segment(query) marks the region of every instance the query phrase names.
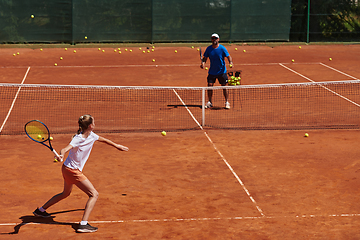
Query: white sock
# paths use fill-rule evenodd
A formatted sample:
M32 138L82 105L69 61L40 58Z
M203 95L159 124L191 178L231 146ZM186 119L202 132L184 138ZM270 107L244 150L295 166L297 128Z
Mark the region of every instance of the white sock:
M88 221L82 221L81 220L80 225L87 225Z
M43 207L40 207L39 209L41 212L45 212L47 210L43 209Z

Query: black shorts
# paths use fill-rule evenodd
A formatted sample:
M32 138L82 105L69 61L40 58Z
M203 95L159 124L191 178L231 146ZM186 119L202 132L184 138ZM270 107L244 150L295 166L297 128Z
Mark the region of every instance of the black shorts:
M219 82L222 85L226 85L228 82L228 77L226 73L223 74L219 75L213 75L209 74L207 78L207 82L210 83L215 83L217 78Z

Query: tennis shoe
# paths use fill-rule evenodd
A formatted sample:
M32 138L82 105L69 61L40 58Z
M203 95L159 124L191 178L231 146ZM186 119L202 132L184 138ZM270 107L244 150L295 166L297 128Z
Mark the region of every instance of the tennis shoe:
M209 101L208 101L205 106L205 108L209 108L213 107L212 103Z
M230 109L230 104L231 103L227 102L225 104L225 109Z
M96 232L99 229L96 227L91 226L88 222L86 225L83 225L79 224L77 231L77 232L84 233Z
M45 211L43 212L40 211L38 207L33 213L35 216L46 218L51 217L51 215Z

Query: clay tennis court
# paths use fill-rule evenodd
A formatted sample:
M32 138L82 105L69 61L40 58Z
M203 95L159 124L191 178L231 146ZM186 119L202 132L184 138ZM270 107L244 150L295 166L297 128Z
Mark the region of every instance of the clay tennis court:
M98 232L91 234L75 234L76 225L81 218L87 197L83 192L75 188L70 196L48 210L55 218L41 219L33 216L32 212L55 194L62 191L61 165L52 161L52 153L46 148L28 139L26 135L0 135L1 162L1 208L0 233L2 239L33 239L37 238L66 239L77 238L114 239L360 239L359 173L360 163L358 145L360 138L358 129L266 130L250 130L246 131L209 128L168 132L165 138L159 132L129 132L101 135L130 148L130 152L121 152L97 142L83 171L101 194L90 218L90 224L99 227ZM190 46L155 46L155 51L147 53L146 45L110 46L104 44L99 52L98 47L72 46L53 48L46 47L8 48L0 48L0 83L83 85L163 86L206 87L206 71L199 68L199 52ZM242 69L242 85L356 80L360 79L360 45L302 45L301 49L296 45L233 45L227 47L234 60L234 69ZM70 142L72 134L54 134L53 147L59 151ZM1 124L12 103L2 103ZM78 127L74 118L74 133ZM57 113L51 113L55 122ZM303 137L306 131L310 137Z

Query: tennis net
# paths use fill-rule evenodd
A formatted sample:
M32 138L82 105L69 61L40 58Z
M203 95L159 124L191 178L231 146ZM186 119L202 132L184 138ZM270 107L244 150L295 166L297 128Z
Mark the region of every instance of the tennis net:
M107 133L134 131L157 131L162 130L171 131L195 129L202 127L231 129L254 130L287 129L344 129L359 128L360 110L360 81L342 81L336 82L302 83L262 85L249 85L207 88L208 87L145 87L97 86L49 85L17 84L0 84L0 101L1 105L0 118L2 125L0 131L1 135L24 134L23 126L27 122L34 119L42 121L49 127L51 133L76 133L78 117L84 114L91 114L96 120L96 132ZM207 93L209 89L213 90L213 106L210 110L204 108L207 98ZM228 90L231 109L224 109L225 101L223 95L223 88Z

